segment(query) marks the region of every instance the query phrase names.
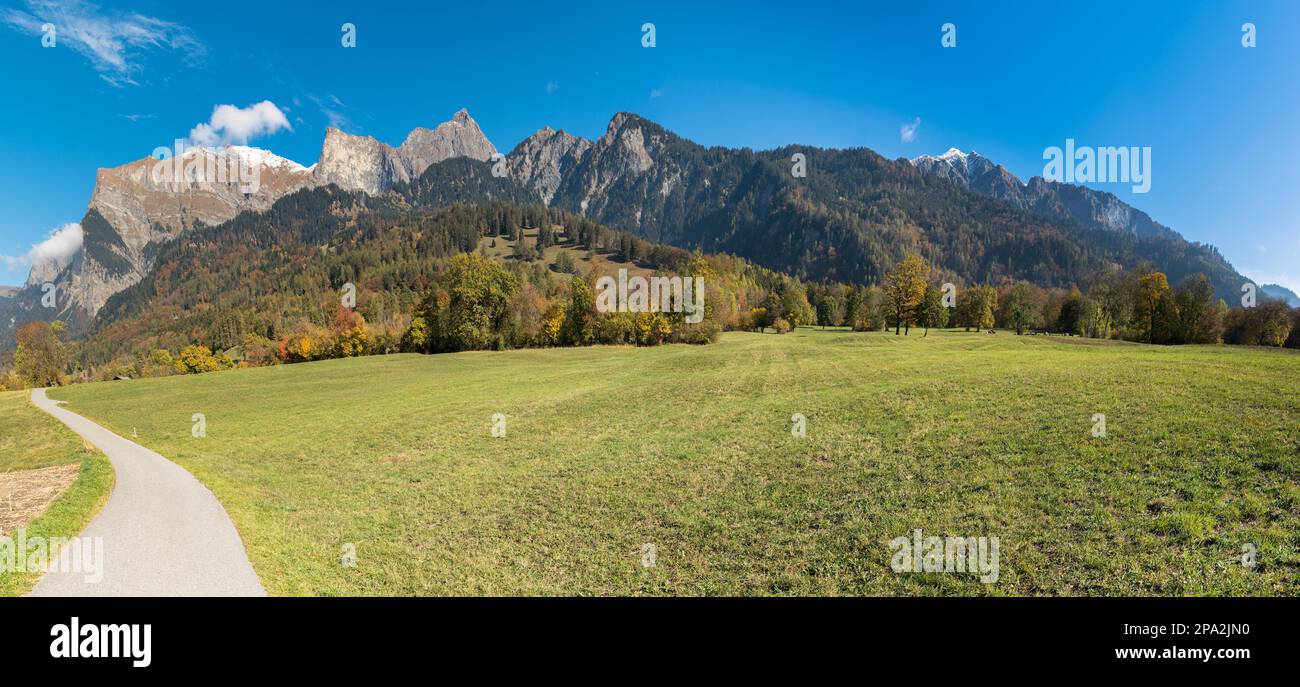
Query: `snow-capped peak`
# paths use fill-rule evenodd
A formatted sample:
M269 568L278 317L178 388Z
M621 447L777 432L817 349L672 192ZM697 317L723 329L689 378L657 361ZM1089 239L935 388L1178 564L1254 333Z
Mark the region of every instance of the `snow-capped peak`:
M277 155L267 150L245 146L230 145L225 148L226 152L235 154L246 164L253 166L277 168L285 168L295 171L305 172L310 170L296 162Z
M271 168L302 172L309 172L311 168L305 167L296 162L280 156L266 150L247 146L233 145L222 147L192 146L184 150L182 158L187 159L196 155L205 154L211 155L221 158L235 157L244 165L250 168Z
M940 155L921 155L911 160L914 164L920 161L940 161L952 164L964 164L967 159L973 156L978 158L978 154L973 151L970 153L966 153L955 147L952 147Z
M916 164L922 161L941 161L941 163L956 164L963 164L966 160L967 154L954 148L949 148L943 155L920 155L911 159L911 164Z

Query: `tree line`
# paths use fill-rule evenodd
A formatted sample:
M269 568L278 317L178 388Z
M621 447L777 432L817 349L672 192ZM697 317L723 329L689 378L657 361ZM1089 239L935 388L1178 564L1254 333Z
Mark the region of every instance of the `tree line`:
M555 208L497 203L417 210L328 188L297 193L268 213L244 215L219 227L202 229L162 249L156 266L147 279L110 299L90 335L68 343L61 323L29 322L19 329L13 369L0 373L0 386L7 388L188 373L373 354L609 344L709 343L725 330L788 332L797 326L837 326L907 335L915 328L999 329L1121 339L1155 344L1214 343L1300 347L1300 311L1272 299L1230 308L1204 274L1193 274L1172 287L1165 274L1144 263L1129 269L1111 266L1092 275L1082 288L1044 288L1027 281L1000 280L966 286L942 281L949 272L931 267L918 253L902 256L875 284L809 283L728 254L709 255L655 243ZM619 267L632 267L650 275L700 276L706 281L705 318L692 325L677 312L603 313L595 309L595 280ZM355 304L342 304L339 290L347 284L355 289ZM512 244L510 251L496 250L498 241Z
M950 283L947 294L933 276L934 270L916 253L897 262L878 286L858 287L844 284L814 285L810 297L816 304L816 324L823 326L848 326L861 331L891 329L904 335L913 327L957 327L975 331L1001 329L1115 339L1154 344L1226 344L1300 348L1300 308L1291 308L1281 300L1262 298L1255 302L1244 296L1242 305L1230 306L1224 299L1215 297L1215 287L1207 276L1196 272L1172 287L1165 274L1144 263L1128 269L1110 266L1091 276L1084 289L1043 288L1027 281L1004 280L961 288Z

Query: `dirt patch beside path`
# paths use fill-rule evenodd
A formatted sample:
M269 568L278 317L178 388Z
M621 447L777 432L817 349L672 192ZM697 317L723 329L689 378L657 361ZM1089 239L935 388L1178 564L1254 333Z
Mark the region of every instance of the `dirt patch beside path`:
M28 470L0 473L0 535L16 531L44 512L55 499L77 480L81 467L80 462L64 465Z

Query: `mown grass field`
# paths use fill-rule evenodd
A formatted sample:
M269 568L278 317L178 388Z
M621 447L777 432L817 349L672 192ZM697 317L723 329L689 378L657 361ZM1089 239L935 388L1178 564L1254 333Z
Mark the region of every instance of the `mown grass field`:
M1287 351L1224 347L1156 347L997 333L932 332L929 338L802 329L788 335L727 333L718 345L536 350L427 356L402 355L72 387L51 393L77 411L176 460L210 486L228 509L269 592L298 595L588 594L679 595L996 594L1000 595L1229 594L1271 595L1300 593L1300 355ZM895 574L889 541L920 527L925 534L1000 538L1000 578L987 586L970 574ZM507 436L491 436L492 414L507 414ZM793 413L807 416L806 438L791 436ZM205 414L207 437L191 437L193 413ZM1092 437L1094 413L1105 413L1107 437ZM1258 547L1253 569L1239 562L1245 544ZM356 546L356 567L339 563L346 543ZM642 567L642 544L655 546L655 567Z
M45 511L25 525L26 539L76 536L102 507L111 493L114 477L112 466L101 452L88 453L81 438L59 422L31 404L28 391L0 392L0 474L79 463L80 471L75 481L47 507ZM39 573L10 571L0 566L0 597L20 595L29 591L39 578ZM0 532L3 536L14 537L14 532ZM0 503L0 508L6 508L8 504Z

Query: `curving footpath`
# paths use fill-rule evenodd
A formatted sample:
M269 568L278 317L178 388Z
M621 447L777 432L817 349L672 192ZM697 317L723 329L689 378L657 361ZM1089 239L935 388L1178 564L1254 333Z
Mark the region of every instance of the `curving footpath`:
M107 505L80 535L86 538L102 537L103 575L98 582L88 582L83 572L48 572L34 588L31 596L265 596L265 592L248 559L243 543L231 520L212 492L184 469L160 455L119 436L81 416L59 407L59 402L48 399L43 388L32 391L32 402L107 454L116 471L116 483ZM64 559L56 570L70 569ZM61 558L68 559L69 551L65 548Z

